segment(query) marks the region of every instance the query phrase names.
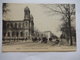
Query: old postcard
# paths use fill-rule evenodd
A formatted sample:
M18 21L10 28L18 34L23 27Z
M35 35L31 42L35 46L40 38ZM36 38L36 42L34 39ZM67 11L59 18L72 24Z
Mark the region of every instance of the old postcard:
M76 20L76 17L75 12L76 14L75 4L28 4L12 3L3 3L2 12L3 29L2 36L2 51L7 52L14 52L12 51L17 52L15 51L20 52L39 52L37 51L41 52L45 52L49 51L47 52L60 51L76 51L76 22L75 24Z

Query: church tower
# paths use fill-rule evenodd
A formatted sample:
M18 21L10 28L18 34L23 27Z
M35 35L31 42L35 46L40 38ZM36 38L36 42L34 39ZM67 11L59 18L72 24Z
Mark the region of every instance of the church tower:
M24 35L26 36L30 39L33 34L34 28L33 16L30 14L30 10L27 6L24 10L24 20L25 32L23 33L27 33Z
M30 11L28 7L27 6L24 10L24 20L29 20L30 18Z

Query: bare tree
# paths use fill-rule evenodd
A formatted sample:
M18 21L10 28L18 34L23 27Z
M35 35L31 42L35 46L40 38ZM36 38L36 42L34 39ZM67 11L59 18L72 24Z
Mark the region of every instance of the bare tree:
M75 4L59 4L51 5L53 4L48 5L44 4L43 6L47 8L48 10L49 8L49 12L53 13L56 14L54 13L62 15L63 18L66 18L62 20L64 20L64 22L69 22L67 23L69 27L70 42L70 45L73 45L72 35L71 28L71 24L72 18L71 20L72 15L75 15Z
M3 3L3 18L6 18L8 14L9 11L10 13L10 9L8 9L8 5L9 7L8 3Z

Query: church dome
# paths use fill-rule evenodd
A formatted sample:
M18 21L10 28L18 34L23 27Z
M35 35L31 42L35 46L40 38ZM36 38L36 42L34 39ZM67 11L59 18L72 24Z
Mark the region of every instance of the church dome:
M27 5L24 10L27 11L29 10L30 11Z

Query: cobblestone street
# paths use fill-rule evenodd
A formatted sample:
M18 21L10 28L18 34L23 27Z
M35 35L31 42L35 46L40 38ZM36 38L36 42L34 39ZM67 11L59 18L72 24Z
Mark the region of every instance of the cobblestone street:
M3 43L3 47L2 50L5 51L5 50L8 51L45 51L46 48L46 51L75 51L76 47L75 49L75 46L63 46L57 45L53 45L50 43L49 42L46 44L39 42L33 42L30 40L26 40L28 41L20 41L13 43L8 44L4 45Z

